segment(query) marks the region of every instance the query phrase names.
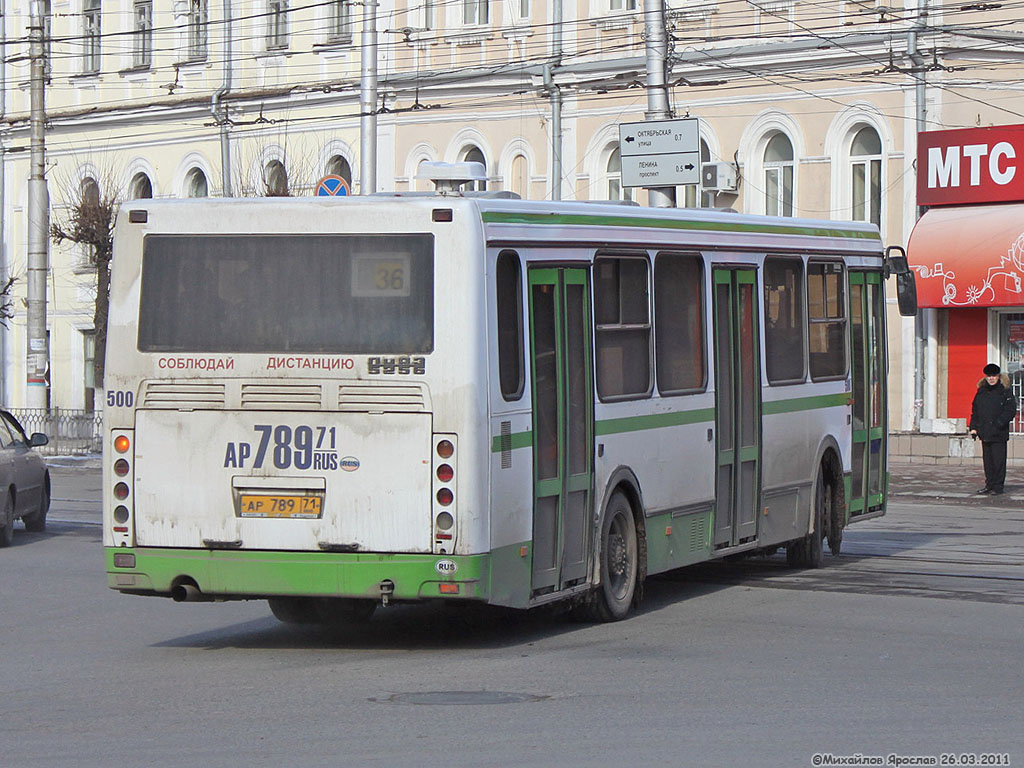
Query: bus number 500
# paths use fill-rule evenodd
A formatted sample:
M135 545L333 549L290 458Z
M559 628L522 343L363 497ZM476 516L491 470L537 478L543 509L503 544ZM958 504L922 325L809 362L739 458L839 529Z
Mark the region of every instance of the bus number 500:
M118 390L108 390L106 394L106 403L108 407L123 407L132 408L134 400L134 394L132 391Z

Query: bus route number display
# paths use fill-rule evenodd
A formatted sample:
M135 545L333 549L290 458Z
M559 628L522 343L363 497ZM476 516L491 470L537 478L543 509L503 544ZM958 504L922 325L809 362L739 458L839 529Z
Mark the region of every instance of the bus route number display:
M357 297L387 297L391 298L406 297L410 296L410 257L408 253L355 254L352 261L352 296Z

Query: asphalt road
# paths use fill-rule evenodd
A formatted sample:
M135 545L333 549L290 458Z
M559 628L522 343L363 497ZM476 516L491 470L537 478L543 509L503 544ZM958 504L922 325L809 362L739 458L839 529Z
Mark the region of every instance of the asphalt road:
M640 614L614 625L577 624L549 613L446 609L427 605L380 609L368 625L341 632L291 628L272 619L265 603L190 604L122 595L106 589L97 512L99 472L85 467L55 470L52 522L45 535L17 530L12 548L0 552L0 766L810 766L858 754L869 758L966 756L967 762L1024 766L1024 637L1024 511L975 503L895 503L887 517L848 529L843 554L818 571L791 571L780 558L708 565L650 579Z

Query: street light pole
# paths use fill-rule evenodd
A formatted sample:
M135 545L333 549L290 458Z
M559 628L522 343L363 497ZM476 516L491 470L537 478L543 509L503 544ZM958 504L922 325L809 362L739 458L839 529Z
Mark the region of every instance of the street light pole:
M360 194L367 195L376 192L377 138L377 121L376 108L378 84L377 71L377 46L376 13L377 3L372 0L363 0L363 27L361 33L361 67L362 71L360 93L361 118L360 127Z
M672 118L669 105L666 72L667 42L664 7L664 0L644 0L643 5L645 35L646 39L646 75L648 110L645 116L647 120L660 120ZM676 207L676 192L675 187L648 188L649 206L654 207Z
M49 203L45 172L45 96L44 92L45 62L43 5L41 0L31 0L29 29L31 70L30 93L30 173L28 184L27 323L26 406L32 408L45 408L47 404L47 388L46 375L48 356L48 345L46 331L46 289L49 219Z

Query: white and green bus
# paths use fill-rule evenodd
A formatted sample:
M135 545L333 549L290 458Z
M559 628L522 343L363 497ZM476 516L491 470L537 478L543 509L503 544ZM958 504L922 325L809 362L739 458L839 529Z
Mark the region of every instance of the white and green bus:
M400 601L474 601L524 608L565 599L597 619L621 619L636 604L645 576L729 555L785 549L792 565L818 567L824 542L837 554L846 524L884 513L886 501L885 277L890 267L874 225L741 215L736 213L453 194L290 199L136 201L123 205L116 224L106 365L103 533L109 586L126 593L190 600L268 599L276 617L296 623L366 618L376 605Z

